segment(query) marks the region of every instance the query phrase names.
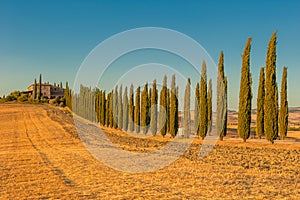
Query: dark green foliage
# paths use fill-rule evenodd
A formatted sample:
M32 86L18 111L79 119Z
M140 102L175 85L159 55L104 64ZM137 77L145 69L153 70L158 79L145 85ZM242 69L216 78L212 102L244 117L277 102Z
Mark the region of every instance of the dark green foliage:
M130 88L129 101L129 111L128 115L129 127L128 127L130 132L133 132L134 130L134 88L132 84L131 84Z
M38 95L38 100L40 100L42 96L42 76L40 73L39 82Z
M264 108L265 90L265 77L264 70L263 66L260 70L260 74L258 91L257 104L257 108L256 125L256 133L259 138L261 138L262 135L264 135Z
M135 106L135 114L134 118L135 124L135 132L138 133L140 132L140 87L139 85L136 91Z
M153 81L151 96L151 105L150 110L151 108L150 126L150 130L152 134L152 135L156 135L157 131L157 110L158 92L156 88L156 80Z
M69 89L69 85L67 81L66 83L66 88L64 93L65 101L66 106L70 108L72 111L72 92L70 88Z
M163 85L160 94L160 103L159 118L159 122L160 132L163 137L166 135L167 131L167 78L165 74L163 81Z
M114 103L114 94L113 89L110 94L110 98L109 111L109 127L111 127L111 129L114 125L114 115L113 117L114 113L113 107Z
M178 127L178 119L176 122L176 120L178 116L176 116L177 108L177 103L176 88L175 79L175 75L173 75L172 78L171 84L170 101L170 111L169 115L170 115L169 119L170 133L171 137L175 138L174 137L176 136Z
M251 87L252 83L250 71L250 58L251 42L252 38L249 38L247 41L242 58L242 67L241 71L240 88L239 103L238 124L238 130L239 136L243 139L244 143L250 136L251 114L251 102L252 96Z
M115 86L115 88L113 94L113 108L112 106L113 114L113 126L114 128L118 128L118 86Z
M170 132L170 90L171 89L167 88L167 97L166 112L166 122L167 132Z
M147 125L148 119L149 106L148 93L148 84L147 82L144 86L144 88L141 95L141 125L142 133L146 134L148 130L148 123Z
M199 136L203 139L204 139L207 133L208 122L208 118L207 97L207 78L206 69L206 65L205 61L203 61L202 66L202 70L200 84L200 107L199 114L200 112L199 125Z
M37 99L37 82L35 78L33 88L33 98L34 100Z
M101 91L101 102L100 107L101 105L100 110L100 124L104 126L105 125L106 111L106 95L104 90L102 93Z
M208 112L207 111L208 125L208 133L211 133L212 127L212 79L210 79L209 82L208 87L207 102L207 110Z
M123 129L123 103L122 96L123 94L122 89L122 85L120 85L118 99L118 127L119 129Z
M265 114L264 123L264 128L267 141L268 140L272 143L274 143L274 141L278 136L278 122L277 124L278 118L278 114L277 116L278 108L278 95L276 91L277 86L276 79L276 48L277 40L276 33L275 31L271 38L269 43L268 48L266 60L266 75L265 90L266 94L265 97L264 110Z
M194 115L194 130L195 134L199 137L199 110L200 94L200 87L198 82L196 85L195 93L195 97L194 104L195 102Z
M190 98L190 91L191 83L190 78L188 78L186 87L185 91L184 102L184 117L183 121L184 135L185 138L189 138L191 130L190 129Z
M111 94L110 92L107 96L106 104L105 107L106 107L105 112L106 110L105 114L106 118L105 116L105 124L108 128L110 125L110 112L111 114L110 109L111 98Z
M217 104L216 123L216 129L217 135L219 135L220 140L224 140L222 139L226 136L227 130L227 79L224 74L224 55L221 51L218 65L218 69L217 88Z
M287 91L287 67L284 67L283 69L281 87L280 99L280 103L279 122L279 132L282 139L283 141L286 136L287 136L288 124L288 110Z
M123 130L126 131L128 130L128 111L129 113L128 108L128 102L127 87L125 87L123 99Z

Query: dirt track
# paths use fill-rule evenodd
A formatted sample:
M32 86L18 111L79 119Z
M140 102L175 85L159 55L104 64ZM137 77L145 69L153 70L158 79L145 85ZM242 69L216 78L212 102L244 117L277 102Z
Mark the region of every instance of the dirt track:
M72 119L67 113L61 110L52 108L47 105L11 104L0 105L0 199L213 199L284 199L300 199L300 146L289 146L254 144L244 144L228 141L216 146L211 154L203 160L197 157L201 143L197 141L182 157L169 166L155 172L140 174L134 174L116 171L104 165L92 157L78 138L74 128L71 123ZM132 150L132 144L136 145L139 150L145 144L145 140L129 139L125 137L114 137L114 142ZM149 147L165 145L161 140L155 144L151 141L146 143Z

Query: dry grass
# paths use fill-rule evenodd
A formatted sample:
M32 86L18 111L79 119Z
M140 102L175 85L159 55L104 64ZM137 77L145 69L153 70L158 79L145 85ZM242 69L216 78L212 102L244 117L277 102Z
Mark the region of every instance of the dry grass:
M72 117L66 110L49 107L48 105L5 104L0 106L0 199L300 199L300 193L300 145L281 142L274 145L263 142L249 142L245 143L235 140L228 140L218 143L211 153L205 159L200 159L198 156L202 141L196 138L186 153L180 158L169 166L155 172L138 174L127 173L114 170L104 165L92 157L79 140L72 122ZM121 131L114 131L110 129L105 129L109 138L124 149L135 151L152 151L165 145L171 139L158 136L142 139L134 138ZM293 132L293 136L298 137L298 133Z

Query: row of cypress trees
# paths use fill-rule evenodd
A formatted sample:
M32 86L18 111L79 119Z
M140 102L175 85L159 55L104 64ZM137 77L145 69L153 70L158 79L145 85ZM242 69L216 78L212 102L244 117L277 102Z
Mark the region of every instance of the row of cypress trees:
M173 137L177 135L179 127L178 95L179 89L176 85L175 75L173 74L170 88L167 87L167 77L164 76L162 88L160 92L160 98L158 103L158 92L156 84L156 80L154 80L151 89L148 88L148 83L144 84L143 90L138 86L135 92L135 99L134 96L134 86L130 85L129 96L127 87L122 92L122 85L115 87L109 94L97 88L93 89L87 87L81 86L79 94L72 94L67 82L65 92L67 105L73 102L73 111L77 114L91 121L98 122L103 126L121 129L127 131L146 134L150 131L154 136L159 131L163 137L168 133ZM209 86L207 86L206 63L202 63L202 72L200 80L200 88L198 82L195 93L196 94L195 109L195 124L199 124L195 128L195 132L200 137L204 139L208 132L212 130L212 79L209 80ZM185 91L184 106L184 119L183 123L184 131L184 137L189 138L191 131L190 127L191 125L190 109L191 81L189 77ZM95 117L91 114L95 112Z
M281 87L280 110L278 104L278 88L276 80L276 58L277 32L274 32L269 42L266 60L266 66L260 69L260 73L258 90L257 105L256 135L260 138L263 134L272 144L277 138L279 133L283 140L287 134L288 124L288 112L287 89L287 69L285 66L283 70ZM239 107L238 124L238 132L241 138L245 141L250 137L251 127L251 120L252 80L250 69L250 62L251 38L249 38L246 44L242 58L242 63L240 87Z

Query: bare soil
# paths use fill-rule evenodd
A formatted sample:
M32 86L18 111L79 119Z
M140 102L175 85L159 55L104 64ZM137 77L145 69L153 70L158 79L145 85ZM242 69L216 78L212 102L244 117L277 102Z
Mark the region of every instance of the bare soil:
M228 138L224 141L218 142L212 152L205 158L198 157L202 141L196 138L184 155L170 165L158 171L147 173L129 173L113 170L97 160L88 152L78 137L71 113L66 109L57 108L47 105L13 104L0 104L0 199L300 199L300 144L282 141L272 145L266 142L254 140L244 143L237 139ZM103 128L110 140L124 149L131 151L146 152L156 150L166 145L171 139L154 136L147 138L135 138L119 130ZM297 139L300 133L292 132L292 136Z

